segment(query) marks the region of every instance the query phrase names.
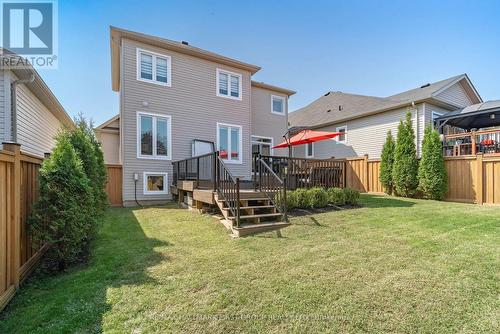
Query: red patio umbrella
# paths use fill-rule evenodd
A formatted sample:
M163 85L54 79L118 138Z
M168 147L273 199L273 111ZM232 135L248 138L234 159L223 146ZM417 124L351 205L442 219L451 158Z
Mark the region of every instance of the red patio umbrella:
M294 146L306 144L325 140L334 138L341 135L346 133L334 132L316 131L307 129L301 131L293 136L289 139L273 147L274 148L285 148L290 146Z

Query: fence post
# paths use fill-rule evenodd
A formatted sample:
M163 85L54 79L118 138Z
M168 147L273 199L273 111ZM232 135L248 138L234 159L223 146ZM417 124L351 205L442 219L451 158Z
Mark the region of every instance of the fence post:
M363 185L365 189L365 192L369 192L369 183L368 185L369 179L368 177L369 173L368 158L368 154L366 154L365 153L363 162L364 164L364 172L363 181Z
M484 182L483 163L483 153L481 152L477 153L476 157L477 179L476 196L477 204L482 205L484 200L483 197L484 190L483 189Z
M11 272L12 277L9 280L13 282L17 290L19 288L20 276L20 263L21 231L20 227L21 223L20 215L21 205L21 170L20 149L21 145L17 143L5 142L3 144L4 150L14 153L14 162L13 167L11 195L12 200L11 205L11 221L13 225L13 234L11 256L12 269Z

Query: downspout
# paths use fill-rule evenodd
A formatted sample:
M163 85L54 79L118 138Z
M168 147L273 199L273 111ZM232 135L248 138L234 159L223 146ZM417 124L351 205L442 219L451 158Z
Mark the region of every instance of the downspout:
M22 79L16 80L11 83L11 118L12 126L11 141L15 143L17 143L17 85L20 84L24 84L33 82L35 78L33 73L32 75L31 73L30 78L26 79Z

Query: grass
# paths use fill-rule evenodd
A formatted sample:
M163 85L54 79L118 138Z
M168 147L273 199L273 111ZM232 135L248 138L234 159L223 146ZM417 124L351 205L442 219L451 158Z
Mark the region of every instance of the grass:
M427 332L454 333L485 332L498 333L500 329L500 209L491 207L364 195L361 208L292 218L293 225L283 231L283 239L271 233L233 240L228 237L223 226L210 216L202 216L173 206L139 209L110 209L99 234L90 263L54 277L39 277L29 280L0 317L0 333L74 333L227 332Z

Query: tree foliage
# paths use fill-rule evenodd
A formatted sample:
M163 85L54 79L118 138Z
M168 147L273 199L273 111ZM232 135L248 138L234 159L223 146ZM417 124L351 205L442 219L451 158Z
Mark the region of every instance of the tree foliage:
M81 161L71 143L68 132L63 132L57 138L57 144L50 157L44 161L40 171L39 179L40 185L40 196L34 207L30 222L34 238L46 243L50 246L45 258L49 268L55 270L63 270L86 254L93 229L94 219L90 210L93 202L92 190Z
M420 163L418 175L419 181L419 189L425 198L429 199L442 200L447 192L447 175L442 150L442 146L438 132L431 127L427 127L425 130L422 151L422 157Z
M395 193L399 196L408 197L412 197L415 195L418 185L418 162L416 154L415 135L412 126L411 117L411 113L408 112L405 121L401 121L398 128L398 132L394 157L393 174L392 174Z
M387 194L392 194L393 190L393 169L395 149L396 145L394 139L390 130L389 130L387 134L386 140L382 150L381 156L380 175L380 181L385 190Z

